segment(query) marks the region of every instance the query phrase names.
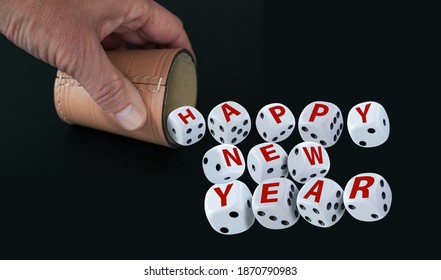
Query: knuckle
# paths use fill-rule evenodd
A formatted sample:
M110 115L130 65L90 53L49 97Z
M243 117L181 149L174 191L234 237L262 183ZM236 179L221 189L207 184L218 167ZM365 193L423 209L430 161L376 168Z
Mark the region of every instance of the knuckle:
M105 111L109 113L115 113L120 111L125 108L128 104L125 102L123 93L124 87L124 82L122 78L118 78L109 82L103 83L96 88L91 90L91 96L96 103Z

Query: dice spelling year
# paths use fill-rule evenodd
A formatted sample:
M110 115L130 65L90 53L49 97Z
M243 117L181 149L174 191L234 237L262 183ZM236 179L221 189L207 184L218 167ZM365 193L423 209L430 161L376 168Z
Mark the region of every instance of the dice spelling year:
M304 142L297 144L291 151L289 155L276 143L287 139L291 134L295 125L295 119L291 111L285 105L278 103L268 104L260 110L256 118L256 126L260 135L266 142L257 145L250 150L247 160L248 171L253 179L258 185L253 195L243 182L237 180L245 171L244 157L238 148L233 145L241 142L250 134L251 122L248 112L238 103L230 101L219 104L211 111L208 118L210 134L221 144L209 150L203 157L203 169L208 180L215 184L207 192L204 205L207 218L213 229L222 234L235 234L243 232L250 228L256 219L262 226L272 229L282 229L290 227L295 224L300 216L313 225L320 227L329 227L338 222L346 210L356 219L362 221L379 221L389 212L392 198L390 187L382 176L374 173L365 173L354 176L347 184L344 191L336 182L324 177L330 169L330 160L324 148L334 145L342 134L343 126L343 117L339 108L334 104L327 102L313 102L304 108L299 118L299 132ZM351 138L358 146L367 148L380 145L386 141L389 135L389 119L382 105L373 101L356 104L349 112L347 124ZM176 142L182 145L192 145L203 137L205 130L205 121L196 108L187 107L179 108L169 116L169 130ZM299 192L293 181L286 178L289 173L297 183L305 184Z

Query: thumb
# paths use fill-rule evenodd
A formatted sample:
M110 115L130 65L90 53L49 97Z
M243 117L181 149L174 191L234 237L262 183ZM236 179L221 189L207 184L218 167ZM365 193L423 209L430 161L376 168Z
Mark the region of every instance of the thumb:
M99 47L94 51L89 50L85 56L79 61L75 61L72 66L72 76L79 81L95 102L99 106L126 130L136 130L144 125L146 118L146 109L142 99L137 89L110 61L101 45L97 44Z

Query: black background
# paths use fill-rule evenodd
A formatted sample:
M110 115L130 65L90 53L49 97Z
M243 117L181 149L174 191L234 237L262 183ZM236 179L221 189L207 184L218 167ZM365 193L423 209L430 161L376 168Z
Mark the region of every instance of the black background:
M320 100L335 103L346 117L351 107L360 102L373 100L382 104L387 110L391 125L391 135L386 143L376 148L364 149L352 143L346 128L338 143L327 150L332 161L328 176L343 187L352 176L364 172L375 172L383 175L392 187L393 199L389 215L376 223L365 223L355 220L347 212L336 226L325 229L315 227L302 220L289 229L278 231L267 230L256 221L249 231L233 236L220 235L210 228L203 209L204 196L211 184L204 176L201 164L202 155L217 143L208 133L198 144L174 150L82 127L70 126L60 121L55 112L52 98L55 69L38 61L0 36L0 176L0 259L420 259L439 258L439 236L436 199L437 184L427 166L437 164L432 134L422 132L423 119L430 119L434 111L425 108L432 92L419 78L421 68L415 64L421 59L419 30L414 24L417 20L404 7L351 7L345 6L287 7L278 1L247 0L235 1L178 1L164 0L159 2L183 19L197 56L199 87L198 108L205 117L220 102L233 100L243 105L254 119L260 108L269 103L279 102L288 106L297 118L304 107L311 102ZM238 145L245 157L251 147L262 142L254 127L247 139ZM291 137L279 144L288 151L301 140L296 127ZM253 191L256 185L246 171L240 179Z

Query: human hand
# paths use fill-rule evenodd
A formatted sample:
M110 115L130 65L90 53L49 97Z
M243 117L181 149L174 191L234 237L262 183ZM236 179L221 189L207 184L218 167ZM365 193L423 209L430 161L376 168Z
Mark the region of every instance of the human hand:
M193 52L190 42L181 22L177 17L154 1L150 0L95 0L91 1L81 0L0 0L0 32L15 44L37 58L74 77L85 89L97 104L123 127L128 130L134 130L141 127L144 123L146 118L146 109L140 95L132 83L110 62L105 53L105 49L114 49L123 47L129 44L144 48L158 47L171 48L185 48Z

